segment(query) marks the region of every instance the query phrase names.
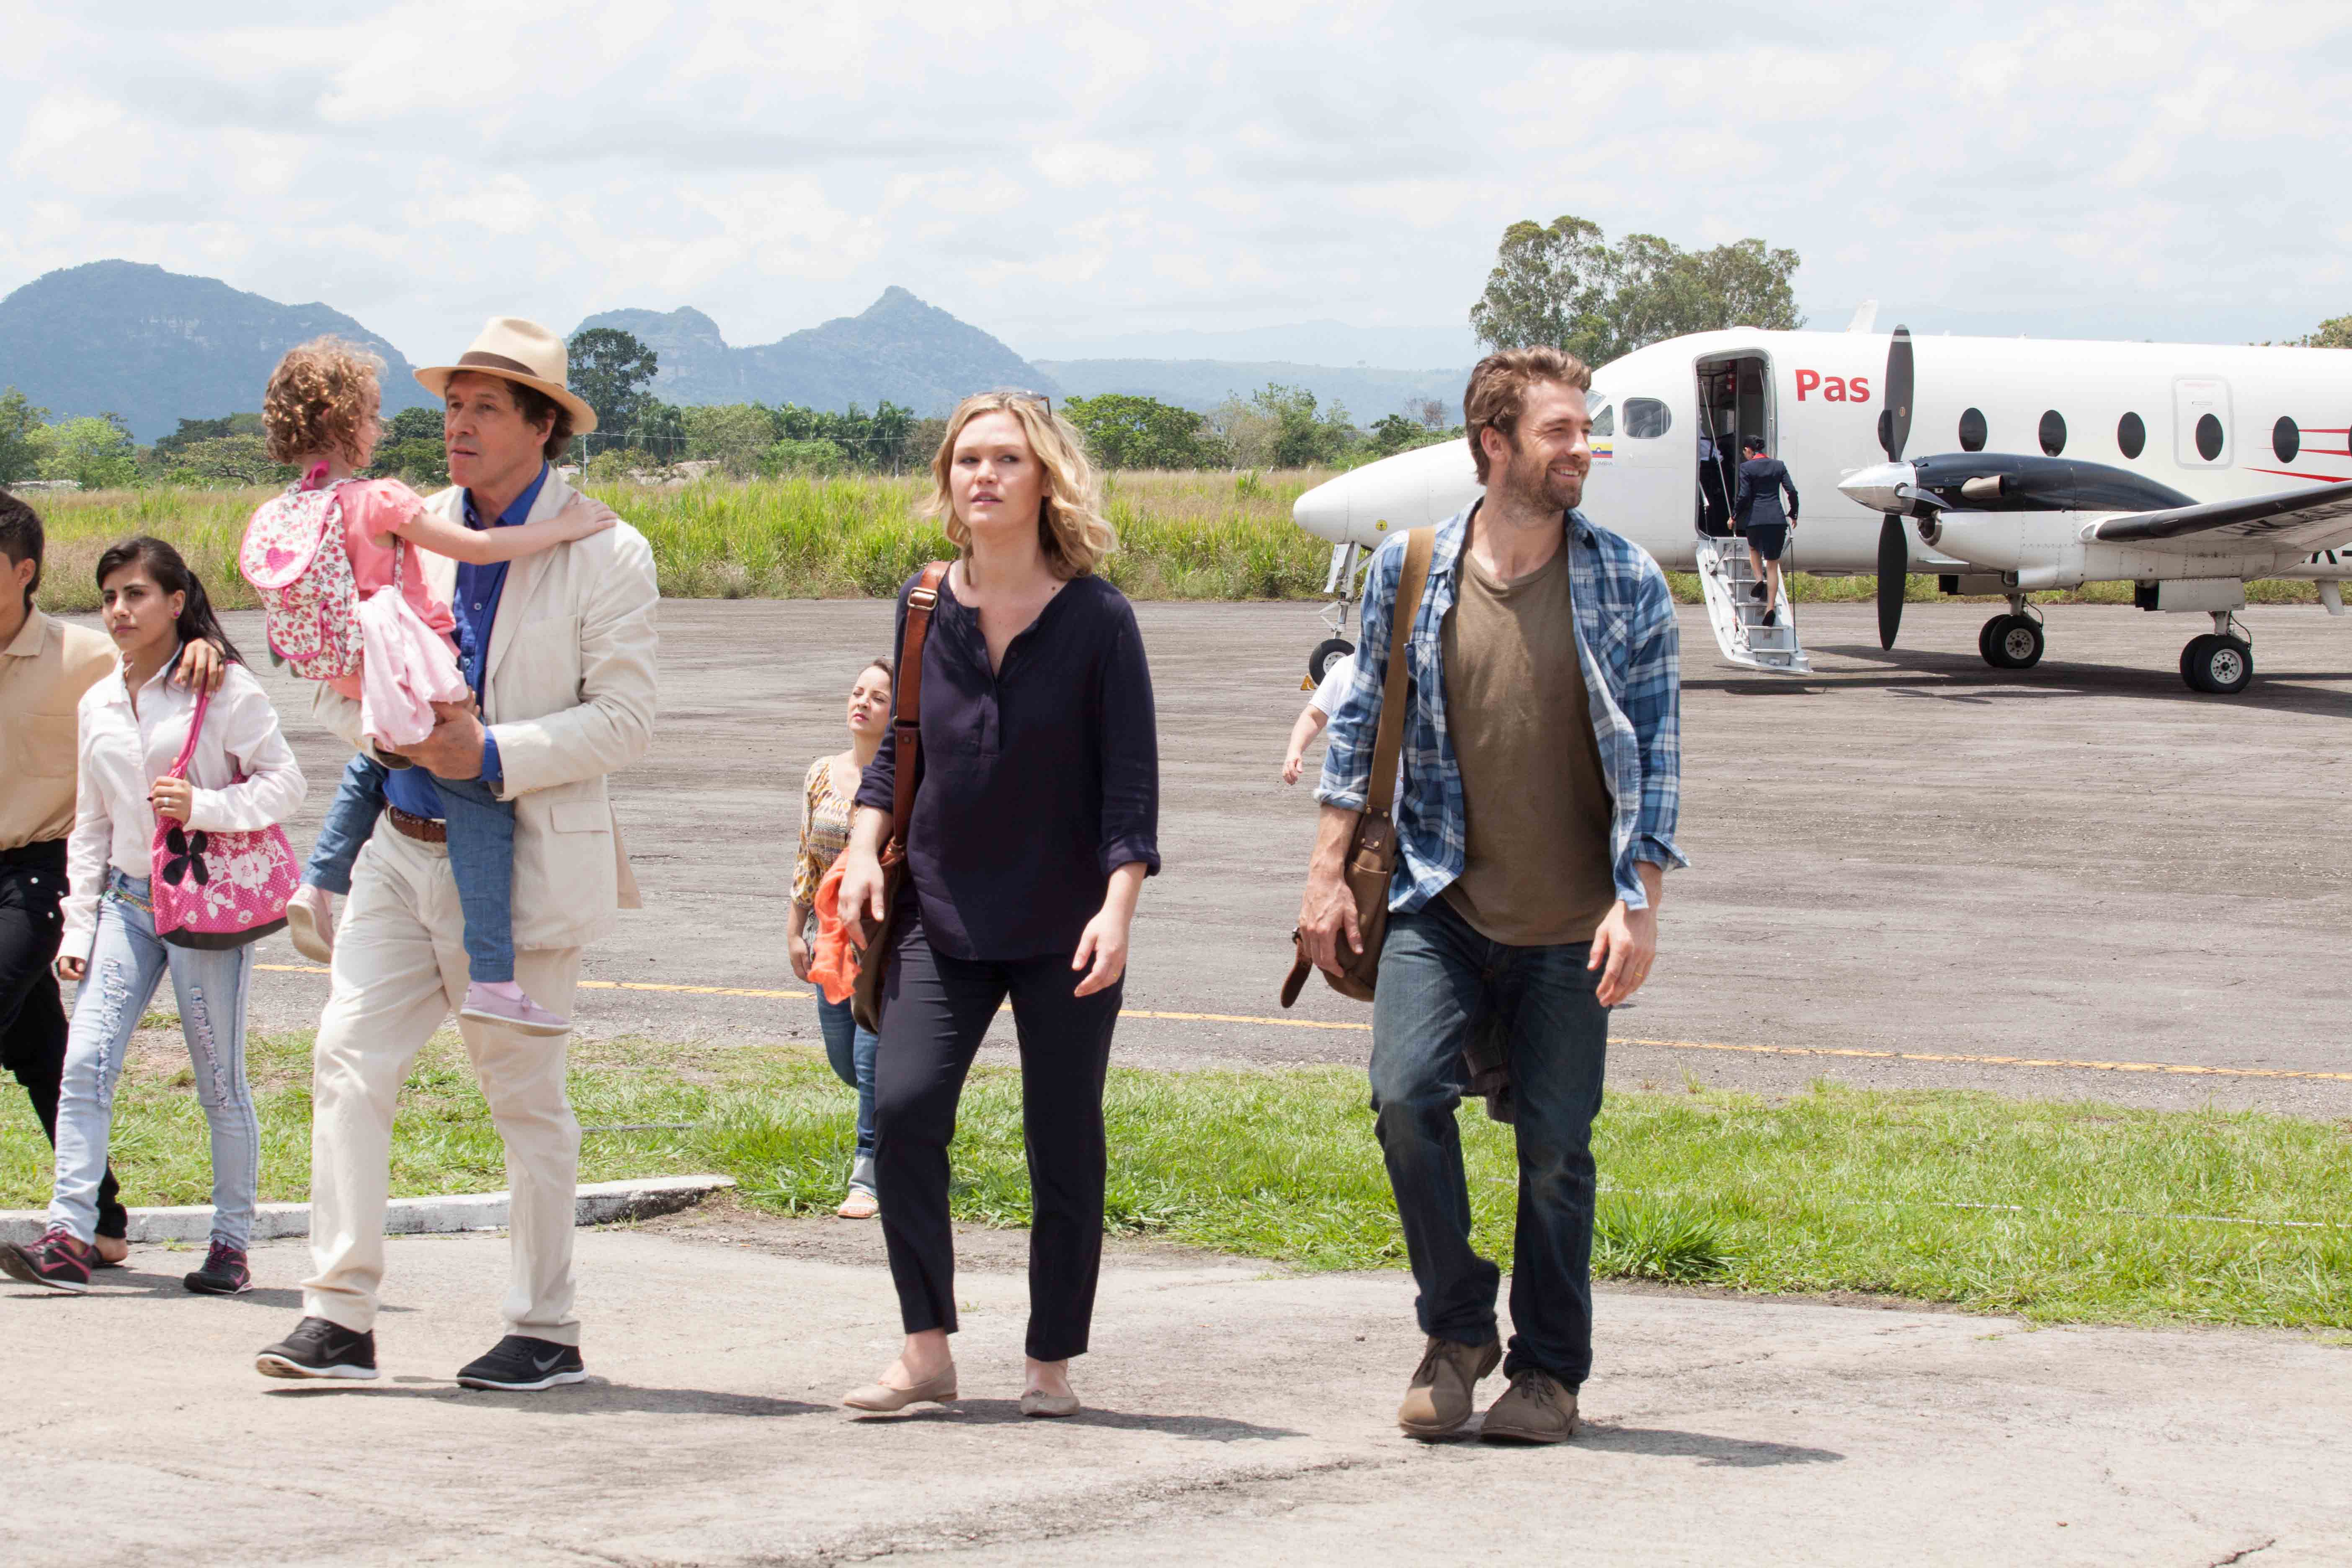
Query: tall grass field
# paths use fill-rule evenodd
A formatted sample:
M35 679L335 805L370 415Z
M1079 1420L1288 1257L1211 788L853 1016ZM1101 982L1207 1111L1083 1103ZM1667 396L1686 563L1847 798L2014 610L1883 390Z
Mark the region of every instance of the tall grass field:
M951 552L939 524L922 514L927 478L856 477L704 482L685 486L591 485L590 490L644 532L653 549L664 596L692 598L887 596L923 563ZM1301 472L1123 472L1108 477L1107 509L1122 543L1102 571L1133 598L1217 600L1302 598L1320 594L1331 548L1291 522L1292 503L1328 474ZM58 613L95 609L94 563L109 543L136 533L153 533L179 547L220 605L253 608L255 598L236 572L235 554L246 521L270 489L156 489L36 495L48 537L41 607Z
M592 485L590 490L640 529L654 549L663 595L684 598L887 596L923 563L949 552L944 533L920 512L929 484L922 478L850 477L702 482L687 486ZM1210 600L1297 599L1320 596L1331 547L1292 523L1292 503L1328 474L1311 469L1269 472L1132 471L1109 475L1107 503L1122 544L1102 569L1130 598ZM256 601L236 570L235 553L246 520L269 489L164 489L37 495L50 542L39 603L54 614L96 609L95 561L108 544L139 532L173 542L224 607L252 608ZM1800 602L1867 601L1876 595L1873 577L1820 578L1794 574L1790 593ZM2313 584L2276 582L2249 585L2249 599L2262 603L2316 602ZM2042 602L2129 603L2130 584L2096 584L2069 594L2036 595ZM1696 575L1669 574L1678 601L1701 601ZM1906 596L1922 602L1938 597L1934 578L1912 576Z

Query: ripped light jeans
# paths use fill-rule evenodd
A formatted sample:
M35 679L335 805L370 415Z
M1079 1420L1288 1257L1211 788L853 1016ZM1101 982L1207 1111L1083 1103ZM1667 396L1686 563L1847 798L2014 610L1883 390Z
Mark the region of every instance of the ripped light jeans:
M135 879L110 867L88 969L76 996L61 1084L56 1151L56 1179L48 1219L88 1244L95 1234L98 1190L105 1173L114 1093L129 1044L167 968L172 975L198 1098L209 1123L213 1170L213 1239L244 1250L249 1244L258 1183L258 1124L245 1069L246 1007L254 946L205 951L166 944L153 933L148 879Z

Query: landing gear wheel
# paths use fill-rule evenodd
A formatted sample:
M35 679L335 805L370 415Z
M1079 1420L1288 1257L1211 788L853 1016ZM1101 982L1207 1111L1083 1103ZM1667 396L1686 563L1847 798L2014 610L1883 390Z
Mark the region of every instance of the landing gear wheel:
M2192 690L2221 695L2236 695L2248 688L2254 673L2250 644L2235 637L2208 634L2191 639L2181 655L2180 670L2185 682Z
M2040 623L2029 616L2006 614L1989 620L1979 632L1979 651L1989 665L2000 669L2026 669L2037 665L2042 656L2046 641Z
M1310 679L1319 685L1325 676L1331 662L1354 652L1353 646L1344 638L1331 637L1318 645L1307 659L1307 672Z

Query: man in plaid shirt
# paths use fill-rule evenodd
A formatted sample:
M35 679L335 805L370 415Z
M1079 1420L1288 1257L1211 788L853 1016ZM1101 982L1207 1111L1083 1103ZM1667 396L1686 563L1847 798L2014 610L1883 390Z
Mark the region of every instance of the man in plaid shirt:
M1575 1431L1578 1392L1591 1367L1590 1258L1596 1188L1590 1129L1601 1100L1609 1010L1644 984L1655 954L1664 869L1685 864L1674 841L1679 794L1678 631L1664 574L1643 551L1575 510L1590 468L1589 369L1568 353L1542 347L1491 354L1471 374L1465 423L1486 499L1437 527L1427 584L1411 630L1396 868L1376 994L1371 1078L1376 1122L1416 1279L1425 1352L1398 1416L1406 1433L1433 1439L1467 1425L1475 1384L1502 1360L1495 1309L1500 1271L1470 1247L1470 1207L1456 1122L1465 1047L1475 1037L1500 1046L1512 1076L1519 1176L1507 1389L1485 1415L1485 1437L1560 1442ZM1367 796L1404 539L1383 545L1368 570L1353 685L1332 716L1318 798L1324 808L1299 924L1308 957L1336 973L1339 942L1362 947L1342 860Z

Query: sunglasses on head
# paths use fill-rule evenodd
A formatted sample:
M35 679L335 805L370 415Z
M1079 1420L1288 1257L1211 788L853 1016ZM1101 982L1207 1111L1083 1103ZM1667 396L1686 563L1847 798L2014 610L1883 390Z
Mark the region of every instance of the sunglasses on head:
M1033 403L1050 415L1052 411L1051 396L1033 390L1010 387L1002 387L988 390L975 395Z

